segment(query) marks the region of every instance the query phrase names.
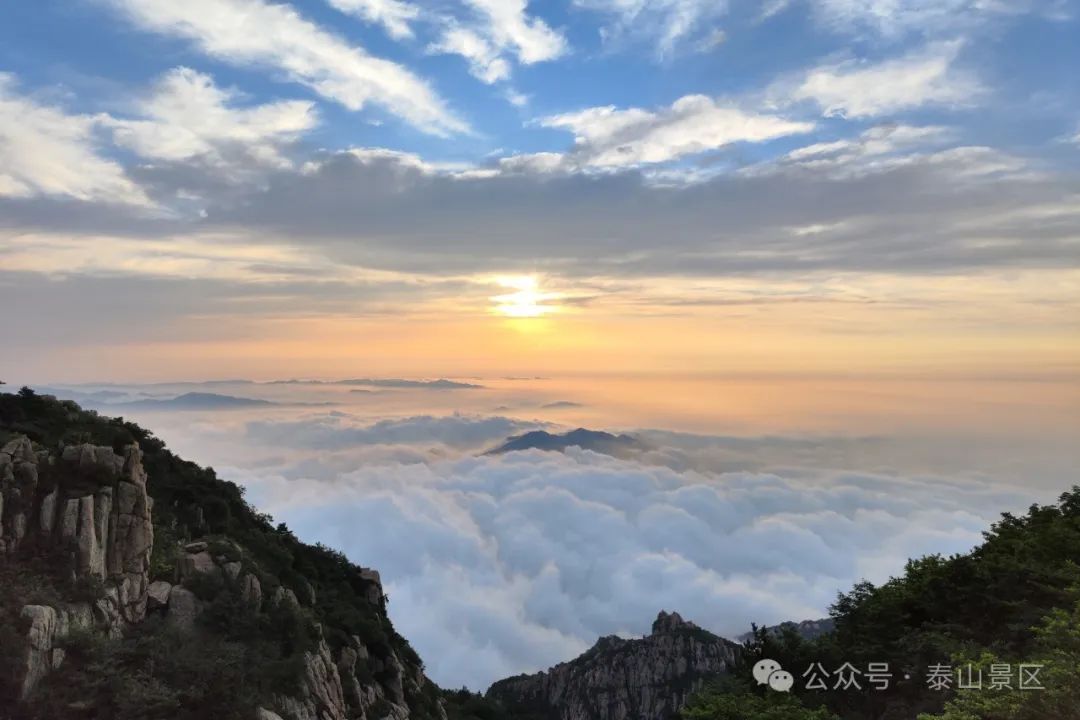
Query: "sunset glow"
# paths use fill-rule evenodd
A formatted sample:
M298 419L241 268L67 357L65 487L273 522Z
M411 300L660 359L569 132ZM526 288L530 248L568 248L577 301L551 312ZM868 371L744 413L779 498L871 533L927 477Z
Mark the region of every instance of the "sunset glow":
M514 318L534 318L543 316L556 311L557 307L551 303L558 297L554 294L542 292L539 287L539 281L534 275L500 279L499 283L502 287L515 290L513 292L496 296L491 299L495 304L494 311L504 316Z

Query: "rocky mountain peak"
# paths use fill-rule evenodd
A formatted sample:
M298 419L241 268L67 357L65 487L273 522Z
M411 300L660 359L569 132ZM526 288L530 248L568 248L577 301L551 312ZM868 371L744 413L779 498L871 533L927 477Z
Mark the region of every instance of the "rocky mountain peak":
M601 637L594 646L578 658L559 664L545 672L508 678L492 685L487 695L501 702L515 716L543 717L548 720L664 720L685 705L688 698L705 683L728 672L742 651L741 646L712 634L674 612L661 611L652 626L652 633L645 638L629 639L612 636Z
M653 636L657 635L668 634L684 630L688 630L699 629L699 626L692 622L683 619L679 613L675 612L669 613L663 610L661 610L652 625L651 633Z

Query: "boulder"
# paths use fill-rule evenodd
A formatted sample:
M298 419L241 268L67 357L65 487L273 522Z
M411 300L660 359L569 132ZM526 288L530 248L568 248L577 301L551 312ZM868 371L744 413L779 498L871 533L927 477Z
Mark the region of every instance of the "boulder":
M251 573L246 573L242 578L240 582L240 592L243 602L253 609L257 610L261 607L262 601L262 592L261 585L257 577Z
M272 593L270 599L271 605L276 606L283 603L295 607L299 607L299 602L294 592L290 589L283 586L278 586Z
M31 623L27 635L25 652L21 670L22 680L20 695L23 700L31 695L37 686L53 667L53 643L56 631L57 613L53 607L39 605L27 605L22 608L21 617Z
M379 605L382 601L384 593L380 575L378 571L370 568L361 568L360 573L360 577L368 582L368 586L366 590L366 597L369 602L375 605Z
M197 575L207 574L220 575L221 571L208 552L204 551L193 554L191 553L181 555L178 559L178 569L181 581L186 581Z
M238 561L233 562L226 562L221 565L227 577L231 580L236 580L239 576L242 569L242 564Z
M155 581L150 584L148 588L147 595L148 608L153 609L167 606L170 594L172 588L172 584L164 581Z
M170 590L168 601L167 621L183 629L191 629L199 612L199 601L193 593L179 585L173 585Z

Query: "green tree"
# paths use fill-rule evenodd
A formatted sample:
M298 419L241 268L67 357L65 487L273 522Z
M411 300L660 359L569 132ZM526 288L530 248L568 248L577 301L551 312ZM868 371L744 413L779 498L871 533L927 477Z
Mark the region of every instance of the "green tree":
M920 720L1080 720L1080 601L1070 609L1057 609L1050 613L1034 631L1037 648L1030 658L1006 660L986 651L977 658L957 658L957 664L965 667L970 662L974 671L982 674L984 689L964 689L946 705L944 712L934 715L922 714ZM1013 676L1021 662L1042 667L1037 676L1042 690L1019 690L1017 677ZM992 665L1007 665L1011 668L1012 688L991 689L985 688Z
M682 720L836 720L836 716L824 708L811 709L803 705L797 697L786 693L772 692L762 695L754 693L744 683L732 681L711 686L696 695L680 713Z

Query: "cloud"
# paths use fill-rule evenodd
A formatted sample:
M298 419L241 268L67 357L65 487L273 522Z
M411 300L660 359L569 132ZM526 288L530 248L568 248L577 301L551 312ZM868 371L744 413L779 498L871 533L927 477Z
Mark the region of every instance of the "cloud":
M340 413L291 421L261 421L248 423L246 436L250 440L286 448L333 450L365 445L437 444L464 450L486 449L493 443L522 432L543 427L545 423L524 421L500 416L420 416L381 420L372 424L357 424Z
M978 146L963 146L945 147L956 138L953 130L939 126L915 126L888 123L869 128L856 138L817 143L794 150L777 159L741 169L741 174L752 175L785 172L813 173L819 177L856 178L913 165L948 167L954 183L982 182L994 179L1030 180L1035 171L1024 159L988 147Z
M710 21L725 14L729 4L724 0L575 0L575 5L584 9L599 12L611 18L611 24L603 30L601 36L606 40L618 41L624 38L637 39L647 39L654 44L657 56L663 58L673 53L682 42L691 38L697 38L696 44L699 50L702 42L716 39L718 28L710 26Z
M497 165L484 174L427 173L386 156L361 162L349 154L328 154L301 176L281 173L242 202L210 207L206 227L260 233L267 238L303 238L306 246L342 263L437 274L496 271L535 261L537 248L543 248L545 271L558 276L726 276L752 273L874 270L895 274L996 267L1071 267L1077 258L1068 227L1043 223L1029 209L1052 206L1075 217L1076 183L1065 176L1021 172L1027 164L984 148L944 147L929 152L895 152L888 163L863 163L859 172L820 173L799 163L757 168L754 172L721 174L690 186L656 188L638 171L597 174L539 172L526 166L509 173ZM794 237L789 228L843 225L850 232ZM987 206L1014 220L987 226ZM998 182L1003 173L1014 181ZM1007 173L989 171L1012 167Z
M530 451L496 458L473 457L404 464L390 462L363 466L331 478L217 467L222 475L247 486L253 500L307 539L343 549L354 561L379 567L387 586L394 623L419 651L434 679L442 685L481 688L502 676L544 668L580 653L603 634L643 634L659 608L675 609L709 629L729 637L744 632L750 624L821 617L837 592L864 578L879 582L901 571L906 558L931 552L956 553L974 546L995 513L1024 504L1018 494L973 480L804 470L788 474L682 472L572 450L565 454Z
M792 88L785 91L789 102L809 101L816 104L825 115L852 118L876 117L929 106L956 107L968 106L985 91L979 82L968 73L954 69L953 64L963 45L959 40L933 44L900 57L874 64L852 61L820 66L810 71Z
M467 125L453 114L426 82L399 64L373 56L304 18L288 5L271 4L258 0L189 0L179 3L168 0L109 0L126 18L143 29L188 40L208 55L232 64L264 66L281 71L290 79L307 86L322 96L355 111L373 102L424 131L438 135L468 131Z
M511 58L525 65L556 59L567 52L568 46L564 36L540 19L527 14L527 0L462 0L472 14L468 19L444 18L439 39L428 47L430 52L462 55L468 62L473 75L488 84L508 79L512 73Z
M358 17L367 22L382 25L390 36L396 39L404 39L413 37L413 31L410 24L420 17L420 10L416 5L398 0L328 0L329 4L340 11Z
M152 204L145 194L127 175L121 165L102 154L96 131L98 121L92 116L66 113L63 109L42 104L36 100L17 91L15 76L0 72L0 197L31 198L37 196L64 197L86 202L142 206L148 206Z
M848 33L870 33L890 39L897 39L909 34L938 35L970 30L999 17L1036 13L1046 18L1060 20L1068 17L1060 0L1017 0L981 2L977 0L809 0L817 17L822 23L836 31Z
M570 130L576 136L572 162L594 167L614 167L661 163L723 147L736 142L763 142L781 137L808 132L814 128L812 123L792 121L780 117L747 112L733 105L723 104L703 95L687 95L674 102L670 107L655 112L637 108L620 110L612 106L588 108L580 111L542 118L537 123L544 127Z
M291 165L280 153L280 146L293 140L317 124L313 103L305 101L284 101L240 108L234 106L237 96L236 91L219 89L210 76L180 66L161 77L150 96L137 103L136 110L141 119L107 119L106 124L112 128L115 142L145 158L170 161L201 160L217 167L228 166L233 155L241 155L243 160L262 165L286 167Z

